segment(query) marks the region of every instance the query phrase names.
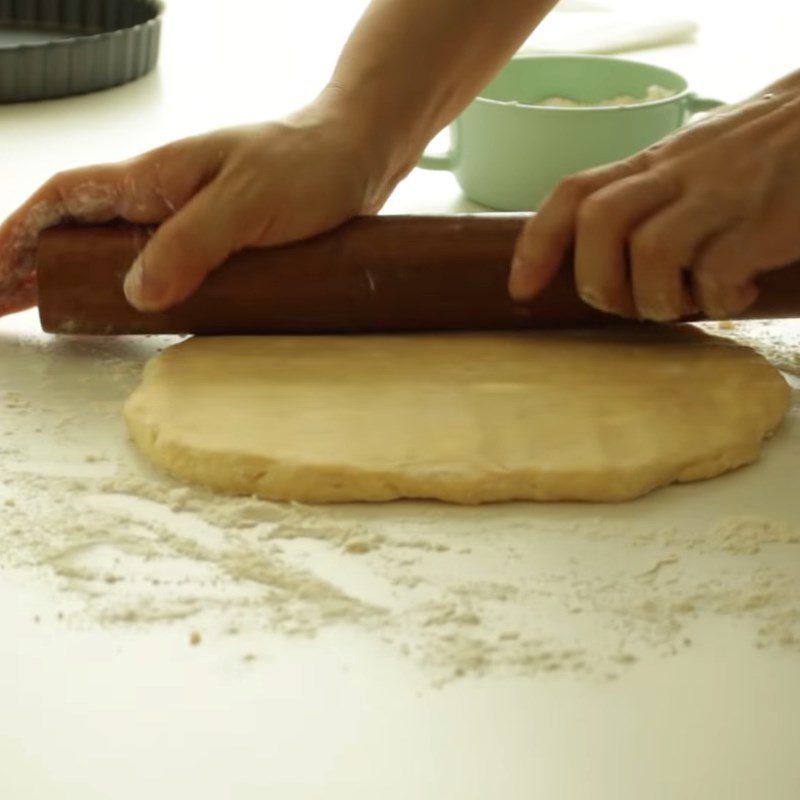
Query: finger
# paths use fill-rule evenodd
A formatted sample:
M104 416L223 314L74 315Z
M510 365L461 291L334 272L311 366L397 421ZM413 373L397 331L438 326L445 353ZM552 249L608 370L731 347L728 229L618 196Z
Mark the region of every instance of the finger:
M48 181L0 226L0 315L36 304L36 295L34 275L37 240L42 230L68 220L98 224L118 217L140 223L158 223L184 205L197 189L211 179L219 168L224 150L222 141L209 136L204 146L189 145L186 141L168 145L123 163L92 166L59 173Z
M219 190L212 184L199 192L177 213L162 224L137 258L126 276L124 287L127 300L140 311L156 311L165 309L185 299L200 285L207 275L223 262L232 252L242 246L238 233L240 225L232 210L232 204L219 195Z
M656 321L665 321L677 319L696 313L699 309L686 285L684 270L693 265L704 243L721 231L728 222L728 217L719 205L686 198L666 207L649 218L634 231L629 244L630 273L634 303L640 318Z
M543 203L539 211L528 221L517 243L509 280L509 293L516 302L524 302L532 299L553 279L571 247L575 233L575 220L578 208L586 197L603 186L636 173L646 165L638 156L569 177L562 181Z
M157 185L156 163L144 156L129 162L91 166L59 173L49 180L9 217L0 230L2 236L10 236L23 230L29 233L36 233L61 221L70 220L88 223L100 223L118 217L134 221L152 222L160 220L170 212L170 206Z
M637 316L628 274L628 241L634 229L649 216L675 199L679 193L679 185L664 172L653 170L617 182L591 195L579 209L576 233L575 276L577 289L584 302L602 311L628 317Z
M740 230L733 230L713 239L701 253L691 274L693 293L703 312L709 319L724 319L740 313L750 306L758 298L758 291L754 278L760 270L758 262L749 251L747 236Z
M70 217L89 222L95 221L100 222L111 218L115 212L115 195L112 187L116 184L117 178L115 168L111 166L101 166L62 173L49 180L0 226L0 251L4 260L26 245L34 242L41 231Z
M152 194L132 194L129 189L134 178L122 165L113 164L78 169L58 174L48 181L0 226L0 306L10 305L10 297L33 280L37 240L43 230L68 220L89 223L102 223L118 217L125 217L129 207L138 210L138 214L132 214L134 221L156 221L168 211L163 201ZM147 186L146 178L140 177L136 184L141 187Z
M0 227L0 316L36 304L36 293L34 276L37 239L42 230L71 217L79 200L82 207L89 209L90 221L100 222L113 218L113 200L105 193L96 190L96 183L88 184L84 174L66 173L56 179L51 179ZM97 172L103 173L104 168L98 168ZM64 201L68 195L70 203Z
M56 174L45 183L16 211L11 215L3 226L3 230L21 226L35 227L71 216L82 221L104 221L112 212L116 212L116 191L120 176L119 165L108 164L70 170Z

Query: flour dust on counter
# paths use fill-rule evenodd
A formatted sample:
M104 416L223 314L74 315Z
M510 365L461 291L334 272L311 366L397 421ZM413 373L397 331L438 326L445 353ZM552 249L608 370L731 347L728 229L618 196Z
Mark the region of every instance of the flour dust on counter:
M769 321L726 321L717 323L706 323L696 326L717 336L727 337L739 344L745 345L757 351L778 369L792 376L800 377L800 323L796 321L773 322Z
M377 641L417 666L432 685L490 674L515 674L543 680L544 675L570 675L578 681L620 677L641 662L673 656L703 642L709 620L723 620L746 629L754 646L800 658L800 528L795 516L720 503L710 512L705 498L735 496L711 484L679 487L636 503L618 506L510 504L462 508L427 502L318 507L221 496L163 478L137 457L125 438L119 410L146 360L167 341L0 339L3 372L0 376L0 569L21 571L51 591L64 616L59 626L168 627L190 647L216 648L252 669L274 653L274 637L312 640L328 630L345 626ZM732 475L734 481L758 480L759 468Z

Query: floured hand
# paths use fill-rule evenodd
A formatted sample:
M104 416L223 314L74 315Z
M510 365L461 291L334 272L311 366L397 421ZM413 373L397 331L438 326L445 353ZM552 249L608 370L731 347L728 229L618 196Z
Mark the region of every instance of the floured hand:
M161 226L131 268L124 287L130 303L144 312L164 309L186 298L229 254L244 247L276 245L310 236L338 225L353 215L375 211L385 198L373 184L369 148L359 139L334 100L323 97L310 107L281 122L220 131L175 142L125 162L78 169L58 174L44 185L0 227L0 316L32 307L37 303L35 271L37 240L42 231L61 222L100 223L116 219Z

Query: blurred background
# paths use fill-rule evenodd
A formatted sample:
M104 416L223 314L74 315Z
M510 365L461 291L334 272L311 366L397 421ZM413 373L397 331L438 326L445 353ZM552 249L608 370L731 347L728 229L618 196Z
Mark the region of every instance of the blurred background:
M279 116L311 99L327 79L347 35L366 6L368 0L301 0L255 3L250 0L167 0L160 66L156 72L135 83L96 94L54 101L0 106L0 168L4 185L0 197L0 215L7 214L54 171L77 165L125 158L166 141L209 129ZM675 0L668 4L651 0L564 0L524 49L602 49L609 39L636 39L637 30L648 32L664 23L684 29L696 24L698 33L629 54L676 70L686 76L697 93L733 100L757 90L778 76L800 66L796 40L800 11L792 0L762 0L752 4L705 0ZM417 176L434 190L455 185L450 174ZM395 201L402 203L402 186Z

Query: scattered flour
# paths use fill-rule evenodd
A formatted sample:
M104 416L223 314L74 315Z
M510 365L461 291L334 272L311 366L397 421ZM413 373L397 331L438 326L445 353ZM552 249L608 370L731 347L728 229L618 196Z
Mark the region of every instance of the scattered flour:
M698 326L715 335L729 337L737 342L751 347L759 352L780 370L796 377L800 377L800 320L791 320L776 323L768 321L755 321L708 323Z
M498 672L531 675L565 672L600 678L616 677L638 661L677 654L702 635L701 620L721 617L749 627L754 646L800 653L799 521L725 515L707 525L688 527L609 521L604 512L587 509L568 522L518 505L476 509L451 509L432 503L320 508L217 496L156 475L124 446L118 410L149 352L94 340L78 344L66 354L92 369L71 370L67 382L59 366L66 353L34 352L35 342L0 355L10 367L0 378L0 569L32 569L71 600L63 624L184 625L189 645L207 644L217 636L246 637L245 662L259 659L252 639L261 633L310 637L330 626L355 626L428 670L434 683ZM753 323L724 330L725 335L748 337L779 366L798 368L800 333L782 338ZM29 386L19 382L23 361L28 364Z

